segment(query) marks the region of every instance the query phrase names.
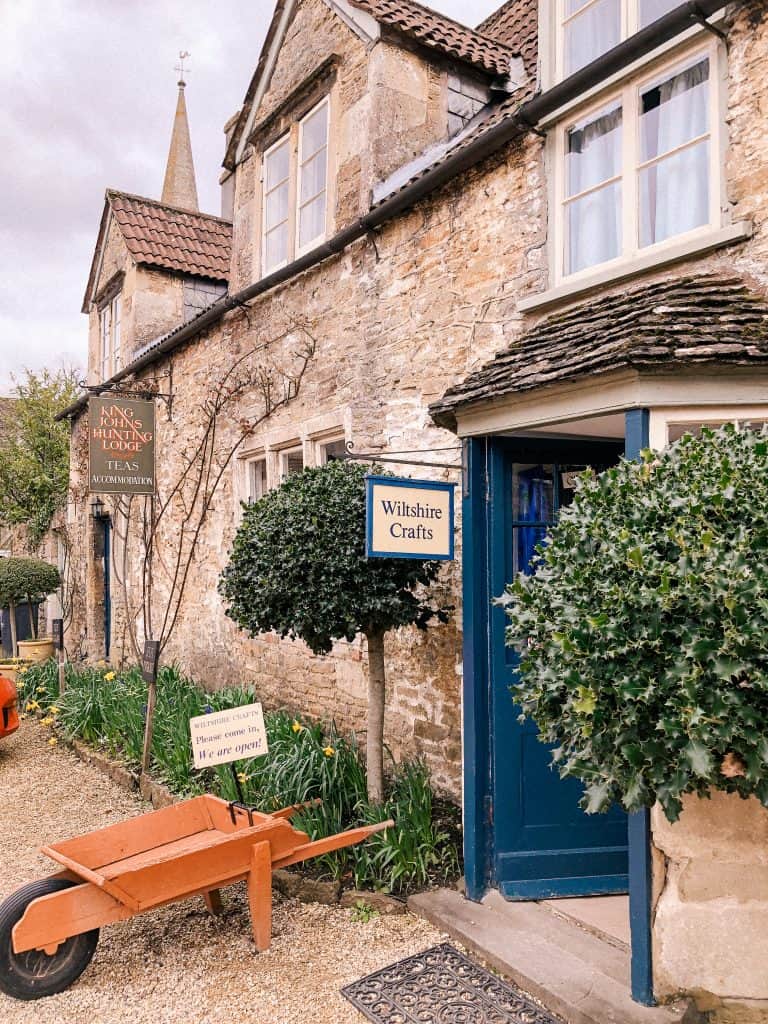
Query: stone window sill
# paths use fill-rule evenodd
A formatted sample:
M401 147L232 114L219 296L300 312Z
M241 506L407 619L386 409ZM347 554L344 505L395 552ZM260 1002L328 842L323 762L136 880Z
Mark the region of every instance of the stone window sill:
M659 269L692 256L703 255L719 247L748 239L752 233L751 221L744 220L670 246L663 250L630 259L619 265L615 264L573 281L567 281L555 287L523 299L518 304L518 309L522 312L538 311L560 302L581 296L609 283L616 283L640 276L652 270Z

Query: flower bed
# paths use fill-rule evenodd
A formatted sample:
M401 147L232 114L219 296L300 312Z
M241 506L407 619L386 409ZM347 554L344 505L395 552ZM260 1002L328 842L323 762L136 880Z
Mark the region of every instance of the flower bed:
M269 755L237 763L246 801L265 811L319 797L323 804L294 817L294 822L314 839L358 825L393 818L397 826L373 837L368 843L328 855L318 861L319 870L326 876L359 887L405 894L459 874L459 829L457 809L434 798L425 764L417 760L395 765L384 803L372 804L366 798L365 767L354 736L342 736L334 727L295 718L282 710L265 713ZM98 747L135 770L140 765L148 689L137 667L116 671L106 667L66 667L66 692L59 694L57 665L52 661L28 667L18 680L21 710L42 714L42 721L53 731ZM160 669L151 762L151 773L181 797L211 791L228 800L236 799L235 786L228 765L196 772L192 765L188 720L194 716L251 703L259 697L247 688L231 687L208 694L172 666Z

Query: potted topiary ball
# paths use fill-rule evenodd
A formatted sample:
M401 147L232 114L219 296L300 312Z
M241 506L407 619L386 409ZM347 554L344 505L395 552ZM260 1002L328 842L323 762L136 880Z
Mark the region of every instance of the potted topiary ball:
M54 655L54 645L52 638L39 638L38 633L37 613L39 604L60 586L60 575L57 568L41 559L10 557L0 559L0 608L6 611L11 639L11 657L26 660L44 660ZM24 630L25 638L19 639L19 626Z

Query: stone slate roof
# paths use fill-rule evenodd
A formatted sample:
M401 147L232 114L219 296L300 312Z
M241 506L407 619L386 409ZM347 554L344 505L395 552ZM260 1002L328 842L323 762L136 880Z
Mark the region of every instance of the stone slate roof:
M429 408L433 420L439 425L455 430L457 410L536 388L621 369L718 364L768 366L768 300L751 292L741 278L706 275L658 282L570 308L542 320L482 368L448 390L443 397Z
M493 38L511 48L514 52L522 57L527 74L535 79L538 53L538 0L509 0L476 27L476 31L485 36Z
M232 223L214 216L173 207L145 198L109 189L107 199L131 255L137 262L224 282L229 278L232 238Z
M503 76L509 73L511 58L517 55L517 51L505 42L468 27L412 0L351 0L352 4L369 14L380 23L393 27L423 45L477 66L490 73Z

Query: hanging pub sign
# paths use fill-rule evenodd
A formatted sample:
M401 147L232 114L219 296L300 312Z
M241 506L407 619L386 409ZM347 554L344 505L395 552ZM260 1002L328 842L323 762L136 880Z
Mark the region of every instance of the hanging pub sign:
M366 557L407 558L429 560L452 560L454 556L454 484L450 483L385 476L367 475L366 480Z
M93 493L118 494L155 494L155 406L152 400L138 400L114 394L107 397L90 397L88 405L89 456L89 491Z

